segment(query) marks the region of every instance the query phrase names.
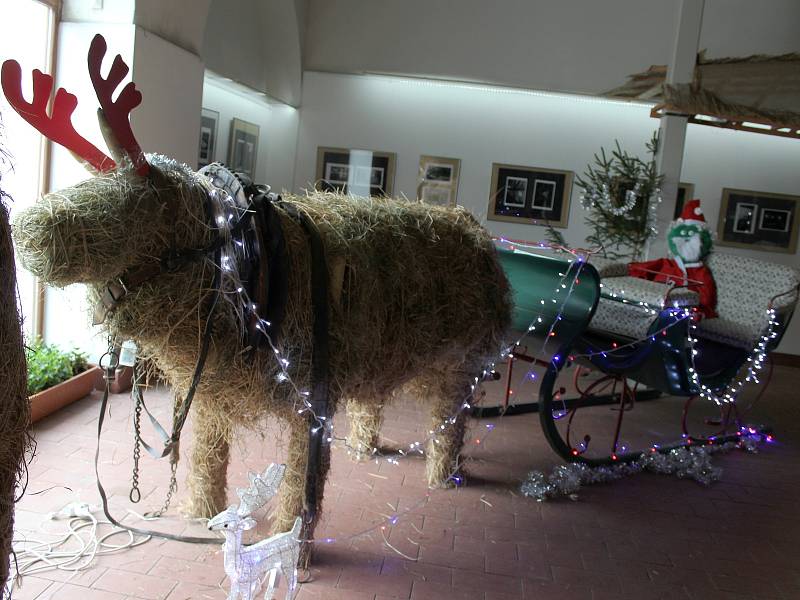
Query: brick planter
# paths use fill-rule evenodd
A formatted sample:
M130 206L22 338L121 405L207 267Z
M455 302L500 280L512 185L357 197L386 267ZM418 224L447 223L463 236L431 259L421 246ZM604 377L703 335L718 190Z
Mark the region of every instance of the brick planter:
M89 369L61 383L30 396L31 416L31 424L63 407L84 397L91 392L102 378L102 370L97 366L91 366Z

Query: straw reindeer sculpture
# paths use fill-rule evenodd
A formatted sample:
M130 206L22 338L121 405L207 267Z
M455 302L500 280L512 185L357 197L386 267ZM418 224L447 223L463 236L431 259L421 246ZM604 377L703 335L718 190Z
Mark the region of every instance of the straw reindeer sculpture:
M62 88L56 92L51 112L47 112L53 78L34 70L34 98L29 104L21 93L21 67L11 60L2 67L2 86L11 104L31 125L87 162L95 176L79 184L47 195L14 219L14 234L22 264L50 285L86 284L108 331L116 340L135 339L141 355L152 359L181 400L196 391L192 408L194 435L185 512L210 518L226 505L226 472L235 426L263 430L265 417L277 418L288 430L287 468L274 525L277 532L291 529L297 515L305 514L305 536L311 537L329 465L332 414L345 403L351 428L346 442L356 456L368 456L377 446L382 406L399 390L411 388L430 409L432 424L426 452L427 481L431 486L446 485L457 468L468 404L484 366L501 348L510 317L509 287L488 234L467 211L383 198L354 198L332 193L315 192L271 202L244 193L234 180L223 190L214 182L231 174L218 164L211 177L157 154L144 155L131 130L128 114L142 99L132 82L125 85L115 102L111 96L129 69L118 55L105 79L100 75L106 40L96 35L89 50L89 71L100 102L99 121L114 161L78 134L70 122L77 99ZM327 365L318 364L326 353Z
M301 519L297 517L291 531L276 534L264 540L245 546L242 541L243 532L257 525L250 515L266 504L276 493L283 477L286 466L271 463L261 475L249 474L249 488L237 490L240 500L238 506L230 506L209 521L208 528L213 531L220 531L225 535L224 551L224 567L231 584L228 600L252 600L257 593L265 576L269 576L268 586L264 596L266 600L272 600L278 574L283 574L287 584L286 600L293 598L297 583L297 564L300 552Z

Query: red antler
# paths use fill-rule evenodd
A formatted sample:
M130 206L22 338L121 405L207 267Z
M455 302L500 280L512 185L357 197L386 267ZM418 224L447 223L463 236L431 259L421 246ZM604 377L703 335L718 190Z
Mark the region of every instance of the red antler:
M115 162L87 140L77 133L71 121L71 117L77 105L77 97L60 87L56 92L50 117L47 113L47 107L53 87L53 77L38 70L33 70L33 101L29 104L23 97L21 86L22 71L19 63L14 60L8 60L3 63L1 77L3 90L9 102L22 118L47 137L65 147L78 156L84 159L98 171L106 172L116 168Z
M118 144L129 157L138 173L143 176L147 175L149 171L149 166L142 150L135 138L130 125L129 114L142 101L142 95L136 88L134 83L130 82L123 88L115 102L112 101L112 94L130 70L120 55L116 55L108 76L105 80L100 73L102 61L107 49L106 42L102 35L98 34L92 40L88 55L88 63L89 73L104 115Z

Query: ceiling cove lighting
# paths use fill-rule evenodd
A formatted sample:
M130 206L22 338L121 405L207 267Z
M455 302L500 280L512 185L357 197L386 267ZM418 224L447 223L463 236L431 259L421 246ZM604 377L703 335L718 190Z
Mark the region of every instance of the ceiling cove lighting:
M242 98L272 107L286 107L296 111L296 108L272 97L265 93L228 77L223 76L207 68L204 73L204 82L217 88L227 91Z
M451 89L460 89L488 93L528 96L556 99L577 103L614 105L638 109L650 109L655 106L655 102L630 101L617 100L578 94L573 94L535 90L487 84L480 84L457 81L450 81L421 77L400 76L387 74L367 72L363 75L354 76L396 84L420 87Z

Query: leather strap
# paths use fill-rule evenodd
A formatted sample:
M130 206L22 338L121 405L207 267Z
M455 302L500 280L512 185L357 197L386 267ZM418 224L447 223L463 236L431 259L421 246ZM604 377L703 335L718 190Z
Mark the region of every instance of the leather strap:
M311 254L311 297L313 316L313 340L311 380L312 386L310 400L312 413L309 424L309 449L306 476L304 510L306 523L314 522L318 510L317 499L319 482L318 473L322 458L323 445L327 444L325 430L314 421L315 417L321 417L327 422L329 416L329 277L323 242L315 225L306 214L300 211L292 204L283 203L282 208L301 223L309 239Z
M208 309L200 353L198 357L190 387L175 419L172 434L168 437L165 431L148 410L147 413L160 435L164 444L163 450L159 451L140 440L149 453L158 459L170 454L175 446L179 443L182 429L185 424L191 404L201 377L208 354L213 328L214 313L220 297L220 269L216 268L214 274L212 288L213 292L208 302ZM223 542L218 538L211 538L184 536L127 526L120 523L110 515L106 492L102 485L99 473L99 459L101 435L107 409L110 384L107 380L101 406L97 434L97 445L95 455L95 468L98 491L101 497L104 514L113 525L135 533L193 543L209 543L218 544ZM220 265L221 249L216 249L214 256L215 264Z
M129 293L142 284L164 273L172 273L180 270L193 263L203 259L210 254L219 252L228 241L225 237L218 234L210 244L202 248L169 249L158 262L150 263L131 269L125 272L115 281L108 283L102 292L95 306L93 316L93 325L101 325L108 316ZM244 213L230 230L230 237L237 237L245 227L249 226L251 221L249 213Z
M266 330L273 345L277 346L280 339L281 327L285 317L288 294L288 258L281 220L270 194L259 193L252 196L252 206L255 238L257 242L257 251L256 256L260 258L256 271L257 275L249 292L251 298L255 298L259 306L259 313L269 325ZM249 325L247 342L253 354L257 348L265 346L267 341L262 330L256 327L260 322L257 314L252 314Z
M101 498L102 508L105 516L111 524L119 528L142 535L151 536L191 543L216 544L220 544L225 541L219 538L184 536L152 530L133 527L125 525L116 520L110 513L107 494L101 482L99 470L100 444L103 425L107 411L110 383L107 382L101 403L100 416L99 415L97 434L97 442L94 460L97 486Z

